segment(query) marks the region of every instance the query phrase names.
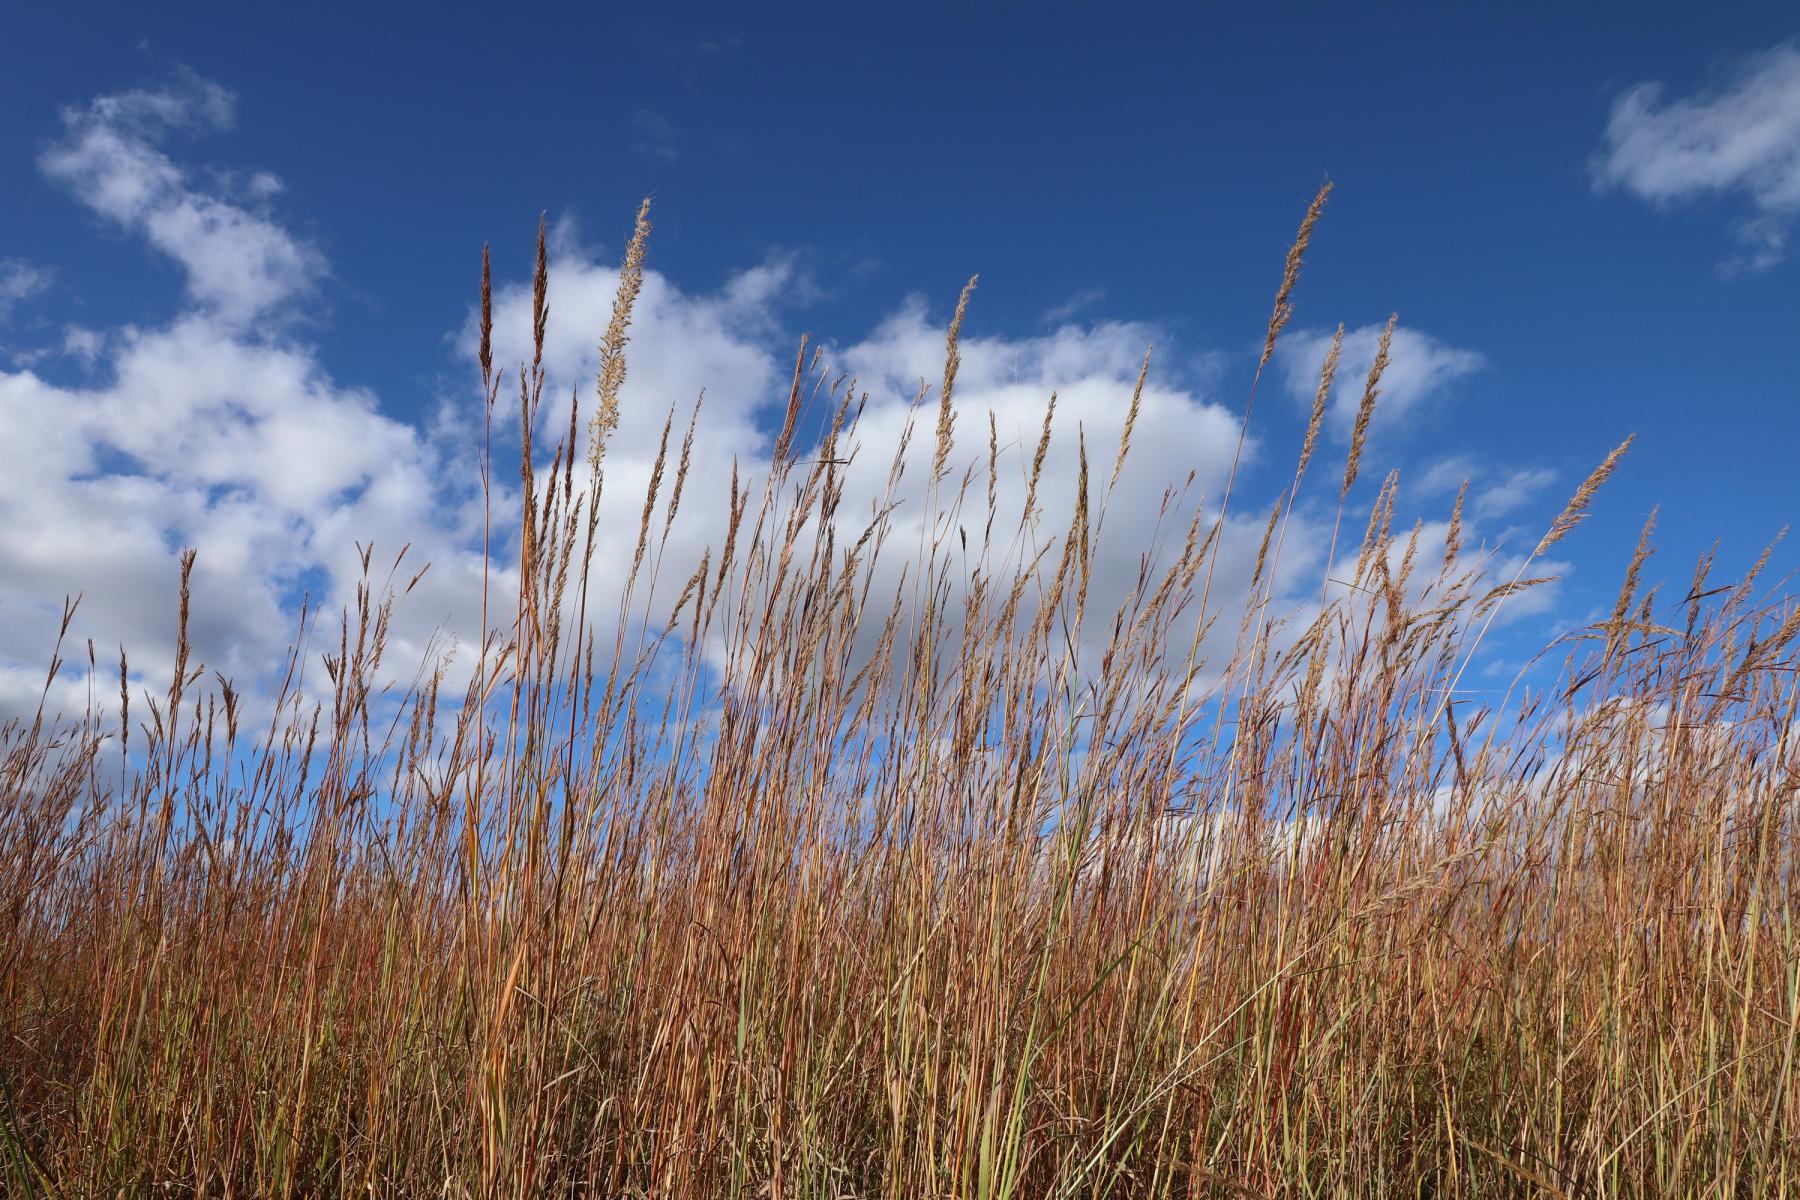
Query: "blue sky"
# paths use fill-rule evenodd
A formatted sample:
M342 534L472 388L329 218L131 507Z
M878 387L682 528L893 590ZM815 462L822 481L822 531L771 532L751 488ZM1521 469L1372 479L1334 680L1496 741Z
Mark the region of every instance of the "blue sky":
M1782 245L1800 215L1800 25L1791 6L1379 7L1216 11L1096 6L508 11L426 6L10 5L0 17L9 63L0 86L0 401L0 414L86 405L85 442L53 469L42 428L31 495L0 493L15 531L61 486L86 489L86 519L6 549L14 582L0 589L0 662L24 663L64 590L124 596L94 617L107 641L158 636L134 611L170 569L164 542L215 535L217 583L251 599L220 606L217 637L227 660L275 628L297 578L332 577L360 518L388 533L426 512L453 546L461 527L427 494L380 508L378 473L339 445L407 462L424 487L457 462L457 410L469 393L465 332L482 241L493 240L504 279L522 277L538 212L557 223L571 379L602 322L612 264L640 196L656 197L652 266L670 291L637 384L720 388L721 464L767 435L757 390L804 330L891 382L941 369L941 327L966 276L982 274L966 333L987 343L992 390L1129 376L1125 347L1155 340L1172 432L1186 419L1196 442L1162 447L1146 469L1217 457L1214 416L1240 412L1282 257L1306 201L1326 177L1338 184L1301 284L1291 346L1258 401L1256 480L1272 496L1304 419L1305 349L1338 322L1367 331L1396 309L1409 336L1370 468L1400 467L1418 512L1441 516L1461 475L1487 500L1482 535L1527 545L1590 465L1629 431L1639 443L1588 526L1561 548L1571 568L1551 615L1572 622L1609 598L1644 513L1663 505L1657 576L1684 587L1694 554L1722 536L1724 564L1741 567L1796 511L1800 249ZM194 495L158 456L196 453L181 371L238 354L285 401L279 418L238 397L218 400L258 433ZM161 211L108 209L109 153L149 155L180 176L180 204L236 213L263 300L219 292L221 243L182 242ZM242 462L295 463L312 453L339 463L342 480L248 481ZM141 520L69 550L100 518L98 479ZM177 118L99 107L98 97L176 97ZM122 413L166 415L141 437L115 432ZM149 539L141 570L120 571L121 548ZM310 546L278 566L275 547Z

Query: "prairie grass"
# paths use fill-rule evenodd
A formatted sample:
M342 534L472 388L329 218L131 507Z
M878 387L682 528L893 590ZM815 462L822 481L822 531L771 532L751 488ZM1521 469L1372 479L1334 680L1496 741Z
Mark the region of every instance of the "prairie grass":
M1462 501L1441 555L1395 529L1392 477L1316 605L1284 615L1273 579L1330 380L1240 609L1215 611L1223 497L1152 553L1118 612L1088 612L1107 496L1088 477L1039 478L1054 418L1047 412L1030 488L1076 492L1066 530L995 529L993 484L954 471L957 305L939 398L927 538L899 546L889 509L844 511L842 462L858 451L853 391L818 391L804 347L773 459L731 497L727 534L687 580L657 584L660 537L684 488L686 455L667 442L641 514L601 498L649 224L638 214L588 430L545 398L541 359L510 378L494 365L485 268L480 360L490 419L520 423L522 505L493 514L491 545L517 546L519 583L464 694L448 695L439 671L394 688L383 651L411 567L363 560L369 581L328 641L329 693L316 709L296 688L301 650L253 729L247 700L189 659L184 559L180 653L166 695L132 700L121 660L119 709L11 725L0 744L0 1187L12 1196L472 1196L925 1197L1776 1196L1800 1192L1796 603L1748 578L1721 586L1703 561L1684 598L1638 594L1649 527L1608 621L1573 633L1504 701L1460 686L1498 610L1536 580L1459 551ZM588 581L597 523L636 518L640 530L618 621L603 635ZM1263 362L1288 318L1316 203L1282 277ZM1338 515L1357 477L1384 353L1364 391ZM1615 452L1548 529L1540 553L1581 519ZM838 393L815 445L798 434L808 404ZM540 240L535 317L540 350L548 285ZM905 558L904 583L877 588L881 558Z

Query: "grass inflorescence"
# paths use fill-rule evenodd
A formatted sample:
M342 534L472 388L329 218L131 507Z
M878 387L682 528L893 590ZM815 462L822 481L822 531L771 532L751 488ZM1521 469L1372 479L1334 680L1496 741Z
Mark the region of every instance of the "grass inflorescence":
M1133 422L1103 491L1090 492L1084 433L1078 478L1041 478L1055 410L1046 412L1017 529L996 518L997 434L967 476L953 469L958 338L973 279L949 329L922 536L894 539L894 503L847 512L843 468L859 447L854 387L818 389L803 345L773 459L731 486L723 536L685 579L657 580L694 436L668 424L642 510L601 504L649 227L646 205L627 252L588 424L546 400L542 350L549 283L539 234L533 362L519 369L520 505L488 509L489 546L517 546L517 583L459 696L433 668L397 688L383 653L412 568L362 559L369 582L330 637L323 702L302 700L298 648L253 728L244 696L191 661L186 627L192 554L182 564L181 647L166 694L132 701L122 658L118 710L12 724L0 740L0 1175L6 1195L959 1197L1776 1196L1800 1187L1797 604L1711 580L1709 559L1679 600L1639 594L1648 524L1609 620L1571 634L1505 699L1460 685L1507 598L1535 585L1533 561L1579 522L1624 449L1607 456L1508 579L1461 546L1462 494L1440 557L1394 526L1395 478L1374 499L1362 545L1337 546L1324 593L1297 617L1280 609L1273 577L1338 364L1333 342L1291 488L1265 519L1253 581L1235 611L1215 610L1225 498L1174 524L1113 613L1090 612L1092 574ZM598 523L638 519L623 593L589 588ZM494 414L506 414L484 255L480 360L489 431L481 478L491 491ZM1336 504L1353 492L1394 323L1365 384ZM1325 191L1289 255L1261 358L1275 351ZM1040 529L1039 486L1075 492L1068 528ZM797 431L816 396L838 396L810 448Z

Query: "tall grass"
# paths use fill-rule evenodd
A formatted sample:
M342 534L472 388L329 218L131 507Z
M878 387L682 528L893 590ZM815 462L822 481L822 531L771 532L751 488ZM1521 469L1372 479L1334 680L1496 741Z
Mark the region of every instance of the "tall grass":
M803 349L774 453L755 486L733 482L726 535L685 581L657 580L688 459L667 437L641 515L601 499L648 225L641 212L609 330L590 429L545 403L541 357L510 378L495 366L485 269L480 360L490 419L519 423L521 506L491 509L491 545L517 546L518 587L460 697L428 666L411 687L385 688L384 642L412 570L363 559L368 580L324 655L330 693L316 709L298 693L300 649L256 729L242 696L189 660L184 558L180 654L165 696L132 700L121 661L119 711L11 725L0 744L0 1188L15 1196L1595 1196L1774 1196L1800 1190L1800 957L1796 928L1796 604L1697 572L1684 598L1639 594L1648 528L1609 619L1559 641L1536 680L1503 701L1460 686L1496 611L1535 580L1459 552L1461 501L1442 555L1395 527L1396 484L1382 486L1359 545L1341 519L1332 585L1296 618L1276 603L1275 568L1319 430L1316 412L1291 486L1268 520L1247 601L1218 609L1223 497L1152 548L1117 612L1089 612L1109 477L1042 478L1048 413L1029 485L1076 493L1067 529L996 525L992 458L959 478L953 467L957 325L950 329L923 539L895 539L892 507L845 511L843 462L858 451L854 391L825 391ZM588 587L597 524L639 517L624 598ZM1281 282L1263 362L1287 321L1315 204ZM1354 483L1385 354L1368 377L1338 515ZM1580 519L1615 454L1548 530L1539 554ZM548 285L540 237L534 327L541 356ZM822 436L806 445L807 405L825 404Z

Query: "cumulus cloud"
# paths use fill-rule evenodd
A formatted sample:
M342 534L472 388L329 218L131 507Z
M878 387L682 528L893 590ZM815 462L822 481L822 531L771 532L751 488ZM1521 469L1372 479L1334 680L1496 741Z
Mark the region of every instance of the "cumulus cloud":
M915 297L858 342L842 347L836 359L869 397L858 433L866 450L848 467L845 510L865 519L885 489L890 466L909 422L918 423L902 457L904 472L891 522L897 545L911 546L942 532L972 566L986 550L1002 571L1027 561L1070 528L1075 515L1081 448L1085 441L1091 480L1090 500L1099 519L1089 612L1098 618L1075 635L1093 641L1105 636L1107 620L1134 589L1146 550L1177 548L1196 504L1216 515L1237 442L1239 419L1234 411L1201 395L1175 371L1152 360L1125 466L1113 482L1113 463L1124 431L1132 388L1157 329L1128 321L1064 326L1042 336L1014 338L964 334L955 393L955 448L941 494L930 493L936 414L934 393L918 411L922 367L943 360L944 329ZM1210 599L1226 609L1246 596L1269 508L1239 494L1224 532ZM1306 593L1317 587L1325 537L1305 514L1295 514L1279 557L1278 592L1304 577ZM1057 396L1055 422L1032 514L1024 511L1031 468L1051 393ZM987 547L986 512L990 438L997 453L993 546ZM1234 628L1219 628L1214 653L1228 656ZM963 478L970 479L968 514L953 511ZM1257 457L1261 447L1253 439L1245 447L1246 462Z
M840 538L853 542L878 506L891 499L890 540L903 549L880 564L874 591L897 585L900 560L941 534L971 570L985 540L990 436L997 455L992 569L1013 569L1067 529L1073 517L1080 445L1085 438L1096 508L1106 504L1090 611L1108 615L1134 585L1142 553L1159 535L1180 537L1195 502L1218 499L1237 439L1237 416L1154 364L1144 391L1128 466L1109 496L1103 493L1123 430L1134 383L1158 331L1140 323L1105 322L1028 337L984 336L965 328L955 394L955 441L942 487L929 486L947 313L932 316L923 297L912 297L860 339L822 344L824 374L855 396L861 413L841 474ZM666 422L679 433L705 390L688 487L667 545L662 578L679 582L724 538L728 483L735 469L748 487L765 471L794 365L774 318L784 296L805 285L790 263L778 261L734 275L715 295L690 295L652 271L637 305L620 424L607 453L607 497L642 497ZM597 360L595 333L609 317L618 279L615 266L568 252L551 257L551 301L544 356L548 394L578 397L577 424L586 427ZM1213 596L1223 600L1246 586L1267 510L1229 522ZM530 292L522 282L499 289L495 301L496 362L519 363L529 357ZM601 595L618 592L636 539L635 500L617 499L634 519L602 525L593 568ZM1032 515L1024 513L1029 471L1052 392L1057 396L1055 425ZM1316 556L1321 540L1304 517L1297 517L1284 552L1284 570L1295 571ZM889 471L903 442L901 484L888 494ZM959 485L972 478L968 504L959 506ZM473 326L464 332L464 352L473 355ZM825 394L815 404L815 417L834 399ZM930 391L920 409L921 384L928 376Z
M1483 368L1486 360L1476 351L1451 346L1424 332L1401 325L1394 332L1371 429L1391 432L1427 405L1445 399L1451 384ZM1353 428L1368 373L1374 361L1383 326L1376 324L1345 331L1336 380L1327 404L1326 428L1337 439L1347 440ZM1276 355L1284 384L1296 401L1310 406L1316 394L1322 365L1334 335L1329 330L1296 330L1286 334Z
M455 367L472 381L425 420L404 420L367 389L333 378L295 321L327 274L324 261L269 211L281 181L270 175L192 168L172 151L178 139L227 127L235 100L220 87L186 74L165 88L123 92L71 110L39 165L102 218L165 253L184 270L186 305L163 325L67 329L47 360L81 365L71 379L35 364L0 376L0 712L30 711L66 594L86 594L75 638L128 647L144 686L161 682L173 660L179 549L199 547L192 627L196 658L251 687L279 666L303 594L330 613L353 600L365 544L383 561L405 544L433 569L401 607L388 660L402 674L441 649L457 651L464 672L479 638L484 578L500 597L512 593L505 546L483 559L473 316L458 336ZM978 304L963 334L949 480L929 491L936 395L918 411L921 383L942 378L946 313L913 298L862 336L822 342L829 376L866 397L838 519L852 535L869 519L902 442L906 466L892 533L896 546L943 534L959 553L986 535L955 499L968 470L972 505L985 513L990 435L997 458L994 566L1017 565L1070 525L1081 443L1086 442L1096 512L1105 512L1090 606L1098 627L1134 585L1146 546L1180 540L1193 505L1217 507L1238 437L1238 417L1169 360L1153 360L1127 464L1110 495L1106 486L1145 349L1167 339L1147 324L1097 321L1018 338L983 333ZM783 312L813 291L790 261L775 259L738 273L714 291L691 291L650 270L635 312L620 424L606 456L606 510L623 517L600 523L590 614L616 603L665 422L679 435L704 394L683 502L668 541L662 579L681 581L722 535L733 469L750 485L766 467L794 365ZM551 243L543 447L567 426L570 397L579 430L591 415L598 337L611 315L618 269L566 227ZM1416 406L1481 360L1409 329L1397 338L1385 402L1390 416ZM1225 606L1246 591L1272 498L1239 495L1225 529L1212 598ZM497 263L494 359L511 374L530 355L531 299L524 264ZM1298 509L1285 535L1276 594L1317 598L1329 528ZM1033 513L1024 512L1029 466L1052 392L1058 415ZM1345 373L1366 371L1376 331L1364 328L1347 340ZM1333 399L1333 429L1343 426L1350 395ZM85 698L74 681L57 698L66 709ZM496 513L515 502L501 471ZM510 435L505 405L496 414L502 446ZM1318 366L1284 364L1295 381ZM1293 355L1309 358L1316 333Z
M1133 384L1158 331L1141 323L1103 322L1089 326L1065 325L1046 335L1022 338L965 336L960 343L955 428L961 450L951 465L960 470L978 464L984 479L991 427L1005 458L997 495L1002 521L1021 519L1029 463L1035 451L1050 394L1057 393L1056 425L1043 472L1049 481L1045 525L1059 533L1072 514L1073 490L1066 485L1078 475L1079 437L1085 437L1096 488L1107 479L1124 425ZM1238 420L1233 411L1201 397L1153 360L1143 395L1127 471L1122 474L1108 511L1124 526L1117 539L1135 554L1165 490L1194 476L1196 491L1217 499L1236 443ZM870 396L860 431L872 451L853 464L849 493L873 497L920 394L921 371L944 357L944 323L929 319L923 299L914 296L863 339L840 349L836 360ZM908 445L906 482L897 521L916 530L929 518L924 495L933 455L934 408L922 417L928 427Z
M171 257L184 270L188 305L164 326L65 330L60 346L31 357L29 367L0 373L0 682L0 711L14 713L34 707L65 595L83 595L76 637L129 648L140 679L161 679L173 661L178 550L199 546L191 629L197 653L212 667L253 683L279 664L303 593L326 605L348 600L359 565L353 537L380 537L390 552L417 534L431 544L443 576L454 579L469 556L459 525L469 498L444 482L447 449L417 427L384 414L372 393L332 380L310 346L286 336L287 325L324 267L313 251L253 206L280 189L272 178L241 188L228 173L195 172L173 160L164 145L174 137L225 129L233 118L233 98L219 87L186 73L165 88L124 92L65 112L63 134L42 155L39 167L99 215ZM87 368L79 384L42 369L59 356ZM81 698L72 683L57 697L65 707Z
M1613 104L1601 149L1593 164L1594 185L1601 190L1618 188L1653 204L1669 204L1709 196L1739 194L1751 208L1736 230L1742 253L1725 265L1730 269L1763 270L1784 258L1789 230L1800 207L1800 49L1790 44L1742 60L1722 85L1670 100L1659 83L1641 83L1625 91Z

